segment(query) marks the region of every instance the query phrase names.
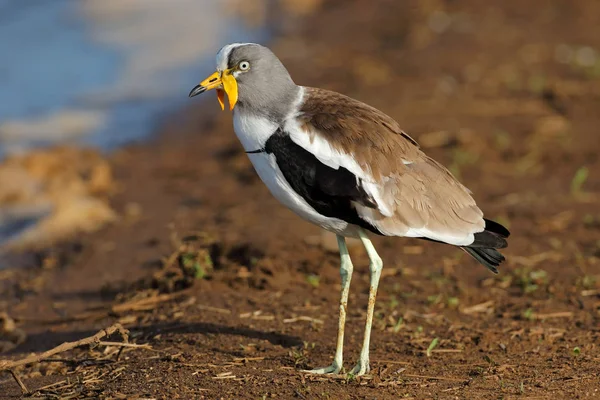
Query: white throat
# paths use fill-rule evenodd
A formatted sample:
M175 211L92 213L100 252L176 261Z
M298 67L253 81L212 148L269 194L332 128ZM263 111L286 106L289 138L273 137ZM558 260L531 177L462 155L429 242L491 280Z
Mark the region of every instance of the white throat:
M257 115L251 112L246 111L242 108L235 108L233 114L233 122L234 130L245 151L253 151L263 149L266 142L272 134L274 134L278 128L278 125L274 122L265 117Z
M246 151L253 151L264 148L266 142L280 127L285 129L294 128L298 125L296 118L303 100L305 92L304 87L300 87L297 98L281 125L271 120L266 116L256 114L241 107L234 108L233 115L233 123L235 132L242 145Z

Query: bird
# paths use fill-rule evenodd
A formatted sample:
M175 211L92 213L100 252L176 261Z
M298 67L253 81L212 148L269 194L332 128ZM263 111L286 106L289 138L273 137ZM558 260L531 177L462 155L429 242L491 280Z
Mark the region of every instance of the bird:
M505 258L497 249L507 247L508 230L501 224L485 218L469 191L443 166L425 154L416 141L400 128L398 122L378 109L334 91L297 85L279 58L268 48L256 43L231 43L221 48L216 55L216 71L190 91L189 98L214 89L221 108L225 109L225 94L233 117L233 128L258 175L276 199L302 218L336 235L340 257L341 290L336 348L331 366L306 371L317 374L338 374L343 370L343 351L345 323L353 266L345 238L359 238L369 259L370 284L363 342L358 361L349 374L357 377L370 372L369 353L373 314L383 263L368 235L417 238L459 247L495 274Z

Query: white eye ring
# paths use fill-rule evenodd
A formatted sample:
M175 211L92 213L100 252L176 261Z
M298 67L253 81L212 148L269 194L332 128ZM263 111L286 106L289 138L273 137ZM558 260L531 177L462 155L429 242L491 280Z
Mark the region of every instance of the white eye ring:
M239 69L242 71L247 71L250 67L250 66L249 62L245 61L243 61L239 63Z

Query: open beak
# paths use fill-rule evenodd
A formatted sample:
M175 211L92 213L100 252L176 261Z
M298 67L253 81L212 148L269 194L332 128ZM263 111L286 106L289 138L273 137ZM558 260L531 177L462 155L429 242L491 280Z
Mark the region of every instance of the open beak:
M224 111L224 94L227 94L229 102L230 110L233 110L238 98L238 94L237 83L231 69L229 69L222 72L217 71L204 80L190 91L189 97L193 97L216 88L219 104Z

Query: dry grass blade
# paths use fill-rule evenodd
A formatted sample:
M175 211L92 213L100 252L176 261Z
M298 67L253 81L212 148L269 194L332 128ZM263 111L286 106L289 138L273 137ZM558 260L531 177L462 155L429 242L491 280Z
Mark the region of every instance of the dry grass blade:
M233 362L242 362L244 363L252 361L261 361L265 359L265 357L244 357L242 358L234 358Z
M429 352L432 353L461 353L464 351L461 349L433 349ZM422 352L427 353L427 349Z
M131 348L137 348L151 350L155 350L148 344L139 344L123 342L111 342L101 341L97 344L103 346L128 347Z
M483 313L492 312L493 310L494 301L490 300L489 301L460 309L460 313L466 314Z
M558 312L542 314L543 313L532 313L530 318L535 319L542 320L556 318L572 318L574 315L574 313L570 311L567 311L563 312Z
M238 316L243 319L250 318L254 320L263 320L267 321L274 320L276 316L272 315L262 315L262 310L256 310L258 311L243 313Z
M319 324L323 324L322 320L306 316L297 316L299 317L288 318L283 320L283 323L293 323L301 321L304 321Z
M433 380L440 380L458 382L464 382L467 380L465 379L453 378L438 376L431 376L412 374L402 374L402 376L414 378L428 379Z
M410 364L412 363L408 362L393 360L372 360L373 363L388 364L407 365L412 365Z

